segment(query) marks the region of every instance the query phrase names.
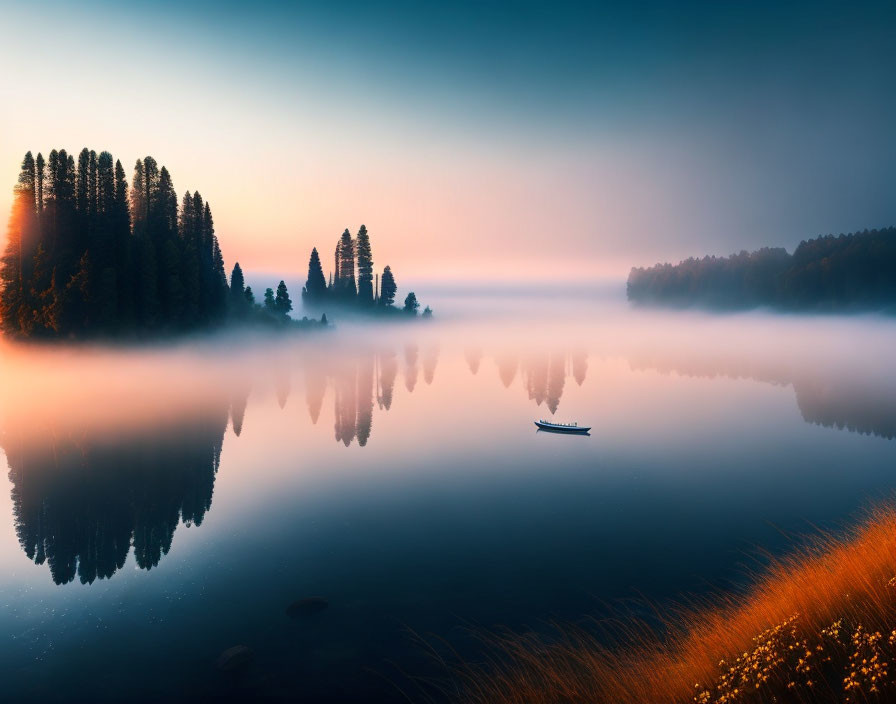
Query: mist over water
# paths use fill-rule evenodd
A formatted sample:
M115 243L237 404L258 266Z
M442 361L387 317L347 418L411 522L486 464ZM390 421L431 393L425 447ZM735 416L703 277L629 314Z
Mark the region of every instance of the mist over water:
M631 309L614 289L579 289L529 297L511 287L465 293L445 289L421 298L437 312L432 323L373 325L335 317L336 330L295 338L233 336L136 349L4 346L0 350L0 441L8 468L8 485L0 497L0 663L13 677L6 691L14 700L61 700L74 695L101 700L251 696L402 700L411 675L438 675L438 668L407 631L446 639L464 653L476 652L466 626L539 629L551 618L574 621L616 605L644 612L643 597L665 605L686 596L742 587L759 548L779 554L814 527L848 526L870 501L890 496L896 448L896 322L880 317L810 317L747 313L729 316ZM217 655L238 643L253 648L254 662L237 678L215 670ZM590 438L537 433L532 421L540 418L591 425ZM311 596L328 599L328 609L296 619L285 613L290 604Z

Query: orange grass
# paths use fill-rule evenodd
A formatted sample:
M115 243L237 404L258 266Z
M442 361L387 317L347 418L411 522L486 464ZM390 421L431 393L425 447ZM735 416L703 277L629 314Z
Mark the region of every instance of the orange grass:
M790 556L773 562L744 594L718 598L710 604L683 608L666 618L665 637L655 636L644 624L629 623L623 647L604 648L592 636L574 628L560 628L560 642L545 643L533 637L506 635L489 639L491 662L482 666L466 666L460 671L462 701L490 704L560 702L616 703L689 702L726 704L732 702L896 701L896 527L896 507L882 507L872 510L864 521L846 537L822 536Z

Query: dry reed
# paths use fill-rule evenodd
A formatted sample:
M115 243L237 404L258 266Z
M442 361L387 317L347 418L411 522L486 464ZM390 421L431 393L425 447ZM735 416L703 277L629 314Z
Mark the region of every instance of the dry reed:
M717 598L710 604L682 608L668 618L661 637L642 624L630 623L624 645L611 648L601 645L595 637L575 628L560 629L560 642L546 643L533 636L490 636L488 664L459 668L461 700L476 704L581 702L623 704L644 704L654 702L696 702L700 704L732 704L736 702L896 701L896 507L878 507L846 537L821 536L788 557L774 561L744 594Z

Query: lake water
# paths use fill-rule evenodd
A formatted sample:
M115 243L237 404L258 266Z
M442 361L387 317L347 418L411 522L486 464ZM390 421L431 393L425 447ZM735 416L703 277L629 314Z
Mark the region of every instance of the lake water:
M443 295L434 301L438 318L429 324L364 326L345 321L334 331L295 341L223 338L141 350L0 348L0 441L8 467L8 486L0 492L0 664L4 700L193 700L260 696L311 701L407 701L432 690L418 679L446 675L416 639L444 640L466 657L477 657L470 630L500 627L541 631L550 620L573 621L619 609L642 613L648 600L662 607L685 597L743 587L764 549L778 554L815 529L849 527L872 501L890 498L896 476L896 323L887 319L645 312L595 291L575 295ZM536 432L532 420L544 417L593 425L589 438ZM236 675L215 669L221 652L238 644L252 648L254 660ZM328 600L323 611L289 605L310 596Z

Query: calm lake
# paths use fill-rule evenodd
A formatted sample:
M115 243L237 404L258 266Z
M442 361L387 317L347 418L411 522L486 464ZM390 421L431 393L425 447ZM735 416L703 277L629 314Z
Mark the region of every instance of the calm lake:
M417 677L445 679L445 672L418 640L443 641L475 660L475 631L497 627L541 631L552 620L577 622L621 608L637 614L693 596L742 587L762 561L761 552L782 553L813 530L848 528L873 501L891 497L896 471L896 321L874 317L812 317L641 311L597 290L535 297L494 293L433 298L437 319L412 325L367 325L337 320L337 330L292 340L224 338L135 350L0 347L0 440L9 483L0 493L0 669L7 701L244 699L255 696L313 701L405 701L433 691ZM540 417L592 425L588 438L537 432L532 422ZM237 644L251 648L253 660L236 673L217 670L218 655Z

